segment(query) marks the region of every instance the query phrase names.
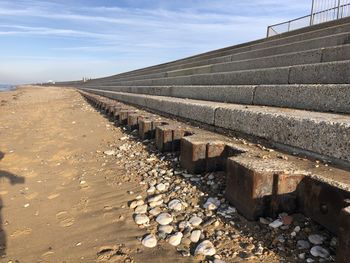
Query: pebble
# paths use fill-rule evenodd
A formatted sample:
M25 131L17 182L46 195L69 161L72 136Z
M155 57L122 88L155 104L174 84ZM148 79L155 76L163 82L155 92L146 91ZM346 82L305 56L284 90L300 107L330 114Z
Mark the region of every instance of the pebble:
M134 200L136 201L132 201L130 204L130 208L132 209L136 208L136 207L144 204L144 201L142 200Z
M116 152L113 150L106 150L108 151L104 151L104 154L108 156L115 155Z
M283 224L282 220L278 219L274 221L269 224L270 227L274 228L278 228L283 225Z
M155 247L157 244L157 240L155 236L151 234L147 235L144 239L143 237L142 244L142 245L146 247L151 248Z
M171 236L170 237L168 241L169 243L170 244L174 246L176 246L180 245L183 235L181 232L178 232L176 233Z
M168 204L168 208L175 211L181 211L182 209L182 203L181 201L177 199L175 199L171 200Z
M163 204L164 201L162 199L157 201L151 202L150 201L149 206L152 208L157 207Z
M327 250L320 246L316 246L312 247L310 251L311 255L313 255L315 257L328 258L330 254L329 254L328 250Z
M169 225L160 225L158 229L159 232L162 232L168 234L172 233L172 232L174 228L173 226Z
M148 206L146 203L145 205L137 206L134 211L135 214L145 214L147 211Z
M185 228L191 227L191 223L190 225L189 221L183 220L185 221L181 221L178 226L180 230L187 229Z
M141 225L149 223L150 220L147 215L143 214L138 214L134 217L136 218L134 219L136 224Z
M158 202L158 201L162 200L162 195L161 194L148 198L148 203L154 202Z
M310 247L310 243L308 241L304 240L298 240L297 242L297 246L299 250L309 249Z
M156 188L158 191L162 192L166 190L166 185L162 183L161 183L157 185Z
M216 254L216 250L214 246L209 240L206 240L202 242L196 247L194 254L197 255L212 256Z
M152 209L149 211L149 214L155 216L159 215L162 211L159 207L156 207Z
M200 217L196 216L194 216L190 218L189 221L190 224L195 227L199 226L202 222L203 221Z
M151 186L147 191L148 194L153 194L156 190L157 189L153 186Z
M206 202L203 206L205 209L210 210L215 210L220 206L220 202L217 198L213 198L211 197L209 198L208 198Z
M172 214L171 216L169 213L162 213L157 216L156 221L157 222L161 225L166 225L170 224L173 220Z
M195 230L193 231L192 232L190 238L191 242L196 243L199 241L201 234L202 233L201 230Z
M317 234L313 234L309 236L308 239L310 242L311 243L315 245L321 245L325 239L325 237L321 235Z
M264 224L265 225L269 225L271 222L269 220L262 217L259 218L260 223Z

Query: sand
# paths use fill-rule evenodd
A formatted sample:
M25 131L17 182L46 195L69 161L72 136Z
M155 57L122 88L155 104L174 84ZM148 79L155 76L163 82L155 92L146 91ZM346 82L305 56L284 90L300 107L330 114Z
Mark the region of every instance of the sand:
M133 223L131 211L126 205L129 198L128 190L136 192L140 191L138 179L125 174L125 171L112 162L106 162L103 152L109 149L110 142L116 144L123 135L121 131L84 101L76 91L70 89L29 87L7 92L0 92L0 186L1 224L0 241L2 245L0 262L129 262L133 260L137 262L191 262L191 258L182 258L173 247L161 246L151 250L141 246L138 238L146 233ZM117 184L123 178L123 185Z

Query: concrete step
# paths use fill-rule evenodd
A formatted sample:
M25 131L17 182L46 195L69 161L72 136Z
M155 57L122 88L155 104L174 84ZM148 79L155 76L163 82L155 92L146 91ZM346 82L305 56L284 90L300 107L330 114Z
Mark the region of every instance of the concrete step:
M97 89L114 91L119 92L171 97L220 102L241 104L254 105L274 106L279 107L300 109L325 112L350 113L350 84L342 84L332 85L328 84L322 85L308 85L270 85L216 86L157 86L153 87L147 86L101 86ZM94 86L88 87L86 88L94 88Z
M331 161L349 166L350 160L350 116L346 115L313 112L291 109L284 109L272 107L251 106L194 100L155 96L126 93L88 89L87 91L123 102L147 108L158 112L162 114L167 114L195 122L204 124L221 129L264 139L275 144L278 147L296 151L303 151L308 154L331 160Z
M116 75L109 77L110 78L118 78L130 77L140 75L152 74L164 72L164 70L178 70L178 69L203 65L223 62L227 61L231 61L230 55L240 52L245 52L263 48L269 48L275 46L288 44L323 37L328 37L335 34L350 32L350 23L345 23L343 24L337 24L330 27L322 27L321 29L308 31L300 34L282 37L283 34L276 38L264 39L230 47L206 53L176 61L162 64L138 70ZM108 80L108 78L101 78L96 80L101 81Z
M350 67L350 60L345 60L347 61L300 65L285 67L280 67L264 69L257 69L219 73L199 74L195 75L153 79L138 80L132 81L119 81L108 83L95 84L97 86L101 85L110 86L159 86L182 85L252 85L275 84L345 84L350 83L350 75L348 74ZM87 86L92 84L86 83Z
M205 173L225 170L222 174L226 179L225 197L231 204L237 208L240 214L251 220L256 220L262 216L276 217L280 212L295 213L302 213L321 224L339 236L339 246L337 252L337 262L345 263L349 255L350 207L350 180L349 171L343 170L323 162L317 162L279 152L247 141L204 131L195 127L175 122L171 119L157 118L153 115L148 119L143 118L150 113L139 111L135 114L136 109L113 100L87 93L82 93L90 103L106 109L116 108L120 109L129 107L130 114L128 120L124 125L130 125L130 116L140 119L138 127L140 136L144 136L142 122L153 123L146 129L155 131L150 137L154 139L158 149L162 151L180 151L180 165L190 173ZM113 113L118 117L118 109Z
M214 66L207 64L204 66L198 65L194 68L187 68L179 71L167 72L165 71L148 75L142 75L134 77L120 78L109 78L108 80L91 82L88 84L104 85L108 85L117 81L129 81L178 76L194 74L202 74L214 72L231 71L230 66L235 70L243 70L247 68L254 68L254 62L241 60L256 60L261 57L260 61L264 61L265 57L273 57L268 59L264 62L257 62L257 68L263 68L265 64L268 67L273 67L272 63L276 63L276 66L291 65L300 63L307 64L309 59L311 63L319 62L322 61L322 54L325 53L325 58L332 61L332 56L339 59L341 55L337 55L337 52L344 54L344 59L349 56L348 43L350 43L350 33L345 33L332 36L325 37L273 47L261 49L235 54L223 59L223 61L216 59L214 64L221 63L223 62L224 64ZM325 51L319 50L327 47L333 47ZM307 50L311 50L309 53L301 54L302 52ZM276 58L277 53L282 56ZM346 45L346 47L341 48L342 45ZM340 45L339 49L335 48ZM300 55L296 55L299 51ZM237 65L233 63L237 61ZM313 49L319 49L318 51Z

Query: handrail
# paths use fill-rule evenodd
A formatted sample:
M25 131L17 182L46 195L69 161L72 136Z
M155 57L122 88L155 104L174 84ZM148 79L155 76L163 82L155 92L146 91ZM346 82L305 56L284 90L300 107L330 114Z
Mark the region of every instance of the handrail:
M338 5L324 9L319 11L315 11L317 7L317 4L316 0L313 0L311 14L294 19L284 22L268 26L267 31L267 37L269 37L283 33L293 30L310 26L330 21L335 20L349 16L350 16L350 0L342 0L344 2L349 2L347 3L342 3L341 0L338 0ZM297 25L298 22L304 24L300 25Z

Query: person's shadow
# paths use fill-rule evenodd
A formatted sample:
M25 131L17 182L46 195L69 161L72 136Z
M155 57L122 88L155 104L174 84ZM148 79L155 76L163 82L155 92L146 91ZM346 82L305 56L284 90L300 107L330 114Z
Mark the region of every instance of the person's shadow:
M0 197L0 257L4 257L6 254L6 247L7 243L6 232L4 231L3 224L2 215L1 211L3 207L3 202L1 196ZM8 179L11 184L11 185L20 184L24 184L25 180L25 178L20 176L15 175L11 173L0 169L0 186L4 179ZM4 153L0 151L0 161L4 158L5 154Z

